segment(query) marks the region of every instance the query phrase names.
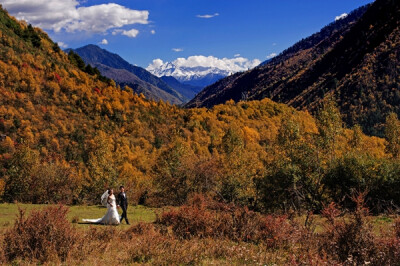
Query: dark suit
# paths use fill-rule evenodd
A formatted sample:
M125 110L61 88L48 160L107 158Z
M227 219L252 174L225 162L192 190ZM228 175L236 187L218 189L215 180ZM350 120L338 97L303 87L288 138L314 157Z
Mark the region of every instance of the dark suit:
M125 218L126 223L129 224L129 222L127 216L128 201L126 195L126 193L122 193L120 192L117 197L117 204L121 207L122 211L122 213L120 221L121 223L124 218Z

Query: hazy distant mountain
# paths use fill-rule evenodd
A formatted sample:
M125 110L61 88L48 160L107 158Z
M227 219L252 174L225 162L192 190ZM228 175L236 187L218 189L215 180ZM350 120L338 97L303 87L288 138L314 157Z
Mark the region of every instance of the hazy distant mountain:
M182 83L178 81L178 80L171 76L165 76L161 77L161 79L178 92L186 98L189 99L193 99L197 93L199 93L202 89L204 87L200 86L195 86L187 84Z
M231 99L238 101L244 99L248 100L268 97L275 101L286 103L300 109L307 109L313 112L321 103L324 98L333 96L337 100L344 119L348 125L360 124L366 133L378 135L382 133L382 125L387 114L393 111L400 115L400 77L399 73L400 57L400 0L377 0L371 4L354 11L347 16L332 23L317 33L297 43L265 64L246 72L229 76L206 88L201 92L187 105L188 107L203 106L211 107Z
M189 99L183 96L162 80L141 67L135 66L129 63L118 55L110 52L95 45L88 45L74 50L86 63L98 68L103 75L113 79L118 83L122 85L127 85L133 88L138 93L142 93L148 98L156 100L164 100L174 104L180 104L185 102Z

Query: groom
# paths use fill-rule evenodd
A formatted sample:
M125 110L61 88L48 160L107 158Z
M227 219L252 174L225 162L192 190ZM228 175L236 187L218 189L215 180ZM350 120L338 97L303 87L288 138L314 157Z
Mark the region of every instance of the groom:
M125 191L124 186L120 186L120 192L117 197L117 206L122 208L122 214L120 220L120 224L125 217L126 224L127 223L129 226L129 222L127 218L127 210L128 204L127 197Z

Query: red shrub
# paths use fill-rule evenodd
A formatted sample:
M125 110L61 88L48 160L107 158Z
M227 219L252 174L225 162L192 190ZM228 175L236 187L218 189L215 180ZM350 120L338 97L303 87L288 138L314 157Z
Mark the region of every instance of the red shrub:
M184 206L178 209L175 209L162 213L161 217L158 221L159 223L167 226L171 226L174 233L179 237L187 239L193 237L205 237L209 236L213 234L212 227L213 218L210 212L202 208L195 206Z
M394 223L394 230L393 235L386 238L384 236L383 238L379 240L378 244L377 244L380 249L381 259L381 265L398 265L400 261L400 218L397 218Z
M336 220L337 217L341 215L341 211L339 210L337 204L333 202L332 202L322 210L322 216L328 219L329 223L333 224Z
M322 241L320 249L323 254L331 254L333 259L342 263L347 263L359 265L372 262L371 260L377 259L378 252L377 241L376 237L373 235L371 225L367 223L367 218L368 210L364 205L365 193L360 193L356 196L352 196L352 200L356 203L356 208L348 220L339 218L340 212L334 203L332 203L323 210L322 213L328 220L326 227L326 232L322 236Z
M150 237L159 236L160 234L159 230L153 224L142 222L140 222L136 224L131 226L130 228L126 230L122 237L128 239L133 239L137 237L137 236L144 235Z
M55 73L54 76L54 77L59 84L61 81L61 76L60 78L59 74Z
M287 243L291 239L295 238L293 226L289 224L289 222L286 216L277 216L275 217L270 215L263 218L260 228L260 239L266 242L268 247L276 247L279 245L283 245Z
M396 237L381 237L376 243L377 248L378 246L379 252L377 260L379 263L379 265L399 265L400 259L400 239Z
M400 218L397 218L395 222L394 227L395 236L400 240Z
M19 215L15 222L14 227L5 232L3 246L5 255L8 261L12 261L17 258L25 259L33 261L45 262L59 259L63 261L67 258L76 241L76 232L67 219L67 215L68 209L62 205L49 207L42 210L35 210L26 218L23 210L19 209Z
M181 238L203 237L226 238L237 241L256 242L261 242L266 243L268 247L275 247L278 243L282 244L292 237L293 227L289 222L285 216L263 216L246 208L238 207L210 201L205 201L200 198L196 198L187 205L164 212L155 223L167 226L172 230L175 235Z

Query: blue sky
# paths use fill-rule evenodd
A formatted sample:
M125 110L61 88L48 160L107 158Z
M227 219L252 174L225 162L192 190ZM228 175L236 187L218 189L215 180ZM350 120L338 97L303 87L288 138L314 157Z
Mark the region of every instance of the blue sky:
M65 47L76 48L88 44L98 44L103 48L119 54L128 61L139 66L146 67L155 59L159 58L164 61L172 61L179 57L187 57L196 55L213 56L219 58L232 58L236 56L263 61L271 54L278 53L301 39L310 35L336 19L335 17L371 2L370 0L232 0L129 0L99 1L89 0L85 1L71 0L35 0L34 4L27 0L0 0L10 13L35 25L43 27L55 41L64 43ZM98 9L80 9L78 8L98 6ZM111 18L108 11L120 14ZM142 11L136 14L134 10ZM75 24L74 19L80 22ZM109 21L114 22L108 26Z

